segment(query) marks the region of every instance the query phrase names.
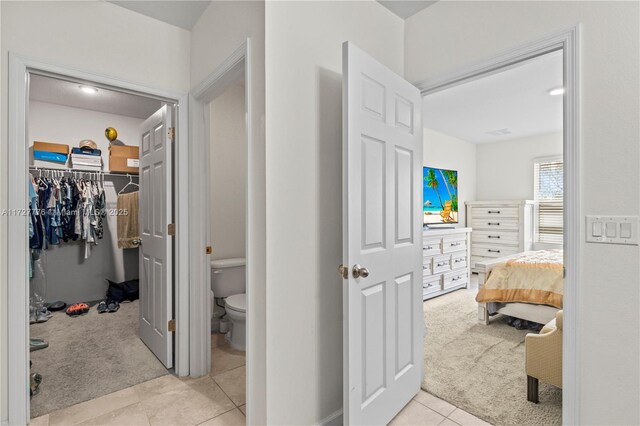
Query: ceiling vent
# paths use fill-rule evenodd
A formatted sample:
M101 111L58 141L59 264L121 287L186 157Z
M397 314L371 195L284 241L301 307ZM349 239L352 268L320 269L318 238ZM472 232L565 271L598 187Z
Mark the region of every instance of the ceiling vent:
M500 129L492 131L486 132L486 134L496 136L508 135L512 133L509 129L505 128L504 129Z

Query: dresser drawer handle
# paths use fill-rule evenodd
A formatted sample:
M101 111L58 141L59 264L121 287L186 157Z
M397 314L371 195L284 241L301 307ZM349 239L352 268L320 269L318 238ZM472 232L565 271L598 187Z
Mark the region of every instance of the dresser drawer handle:
M463 277L458 276L453 278L452 277L452 281L456 281L461 279Z
M500 223L498 222L488 222L487 225L492 226L500 226Z
M426 246L428 247L424 247L423 250L430 250L434 247L430 246Z
M496 253L500 253L502 251L498 250L488 249L488 252Z
M456 242L449 244L453 247L458 246L462 243L458 242Z
M495 236L489 235L488 238L491 239L499 239L502 237L500 236Z
M465 260L462 258L458 259L455 259L454 262L455 263L463 262Z
M446 262L440 262L436 264L436 267L445 266L446 264Z
M488 214L500 214L500 211L499 210L495 211L490 210L489 209Z

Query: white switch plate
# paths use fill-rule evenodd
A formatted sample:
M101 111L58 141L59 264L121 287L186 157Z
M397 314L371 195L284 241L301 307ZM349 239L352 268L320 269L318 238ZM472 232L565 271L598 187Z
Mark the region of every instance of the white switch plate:
M638 232L640 220L638 216L586 216L586 242L613 244L638 245ZM621 236L621 230L628 231L630 226L631 236L627 238ZM611 234L606 231L612 229L614 226L615 233L615 237L608 237L607 234Z

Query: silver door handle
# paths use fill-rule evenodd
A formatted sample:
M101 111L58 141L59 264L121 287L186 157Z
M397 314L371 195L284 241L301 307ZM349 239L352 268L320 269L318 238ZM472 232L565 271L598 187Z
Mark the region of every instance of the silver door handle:
M368 269L358 264L357 264L353 266L352 270L352 274L353 278L358 278L360 277L365 278L369 276L369 272Z
M342 264L338 267L338 271L340 275L343 279L348 279L348 267Z
M142 245L142 240L140 239L134 239L133 241L132 239L132 244L136 246L138 246Z

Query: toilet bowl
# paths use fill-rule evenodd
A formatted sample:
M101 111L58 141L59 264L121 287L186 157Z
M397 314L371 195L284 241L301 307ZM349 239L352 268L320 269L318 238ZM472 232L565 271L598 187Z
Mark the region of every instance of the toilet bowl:
M243 293L230 296L225 299L225 307L227 315L231 322L232 326L230 331L227 335L230 345L234 349L241 351L245 351L246 345L246 294Z
M211 285L215 298L224 298L226 314L231 322L231 328L227 335L227 339L233 349L245 351L246 321L246 281L245 264L246 262L244 258L227 259L215 260L211 262Z

